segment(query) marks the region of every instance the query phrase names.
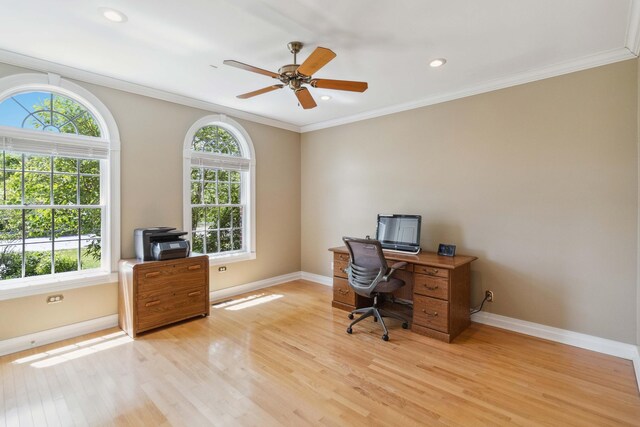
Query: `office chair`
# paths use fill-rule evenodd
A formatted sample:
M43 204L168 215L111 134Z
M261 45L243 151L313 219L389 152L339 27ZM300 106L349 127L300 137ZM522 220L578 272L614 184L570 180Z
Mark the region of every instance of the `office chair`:
M388 268L379 240L342 237L350 255L350 261L346 270L349 286L359 295L369 298L373 297L373 306L354 310L348 315L349 319L353 319L355 314L362 314L359 318L351 322L346 332L351 334L353 325L371 316L382 326L384 333L382 337L385 342L389 340L388 330L382 317L391 317L401 320L403 329L408 329L408 321L400 315L383 310L379 308L379 299L383 294L390 293L406 284L402 280L392 277L395 270L401 268L407 264L406 262L398 262Z

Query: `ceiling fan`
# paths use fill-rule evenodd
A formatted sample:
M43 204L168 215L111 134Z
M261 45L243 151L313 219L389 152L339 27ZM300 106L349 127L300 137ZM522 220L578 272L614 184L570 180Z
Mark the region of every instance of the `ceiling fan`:
M367 82L323 79L312 78L312 75L337 56L329 49L318 46L302 64L296 64L297 56L304 44L295 40L287 45L290 51L294 56L293 64L284 65L276 73L233 60L224 60L223 64L271 77L282 82L282 84L277 84L237 96L237 98L246 99L282 88L286 86L293 90L301 106L305 109L310 109L317 106L315 101L305 84L317 88L359 92L364 92L368 87Z

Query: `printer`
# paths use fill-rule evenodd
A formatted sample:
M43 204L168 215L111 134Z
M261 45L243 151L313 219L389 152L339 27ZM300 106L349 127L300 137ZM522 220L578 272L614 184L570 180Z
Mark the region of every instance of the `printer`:
M134 230L134 234L135 250L137 259L142 261L159 260L164 260L189 257L190 251L190 242L181 238L189 233L177 230L171 227L151 227L147 228L138 228Z

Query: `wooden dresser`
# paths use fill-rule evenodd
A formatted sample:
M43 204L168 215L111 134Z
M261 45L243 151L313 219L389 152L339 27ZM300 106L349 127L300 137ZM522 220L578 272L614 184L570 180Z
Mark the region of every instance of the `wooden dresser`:
M205 255L164 261L121 260L119 266L119 274L118 311L120 328L134 338L141 332L197 316L208 316L210 312L209 295L209 257Z
M449 343L470 325L470 265L477 257L459 255L454 257L439 256L435 253L423 252L416 255L408 255L385 251L385 256L389 265L399 261L408 262L405 267L395 272L394 276L404 281L406 285L393 293L395 297L413 302L411 330L420 334L432 337ZM349 311L371 305L373 300L355 294L349 285L345 271L349 262L349 256L346 246L328 249L334 253L333 284L333 307Z

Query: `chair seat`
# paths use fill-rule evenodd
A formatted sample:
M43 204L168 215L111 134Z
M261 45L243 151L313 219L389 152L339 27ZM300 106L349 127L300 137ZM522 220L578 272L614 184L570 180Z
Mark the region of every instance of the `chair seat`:
M384 293L390 293L398 289L404 285L404 281L396 278L391 278L386 282L378 282L373 292Z

